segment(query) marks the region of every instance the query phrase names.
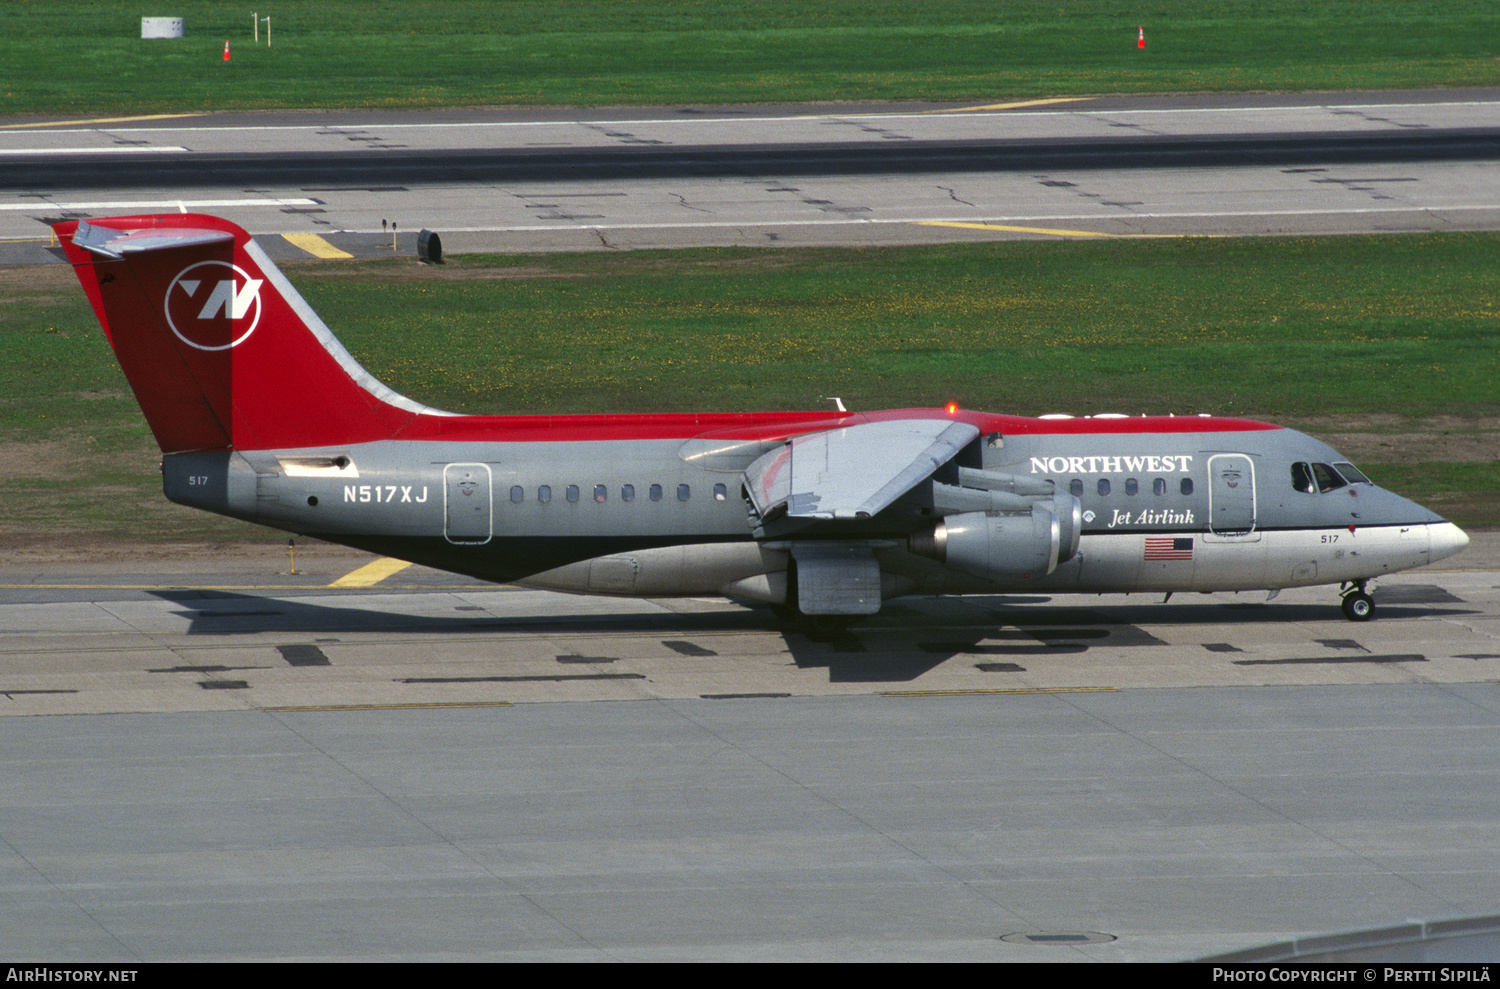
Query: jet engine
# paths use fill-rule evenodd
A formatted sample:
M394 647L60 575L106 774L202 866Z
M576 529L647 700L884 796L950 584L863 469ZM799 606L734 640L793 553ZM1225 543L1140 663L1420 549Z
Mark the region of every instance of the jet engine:
M947 515L929 531L909 538L910 551L972 575L998 580L1033 579L1045 576L1078 553L1082 522L1080 500L1069 494L1053 493L1049 498L1035 500L1024 510L1018 506L999 511L968 511Z

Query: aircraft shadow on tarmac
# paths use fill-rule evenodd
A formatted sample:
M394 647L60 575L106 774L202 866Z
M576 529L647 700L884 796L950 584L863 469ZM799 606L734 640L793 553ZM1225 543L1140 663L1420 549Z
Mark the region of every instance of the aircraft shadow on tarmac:
M394 634L619 634L660 636L663 647L686 656L714 656L713 645L692 641L695 634L774 632L781 634L799 669L827 668L830 682L909 682L955 657L969 657L983 672L1024 672L1026 663L1103 648L1165 647L1169 643L1133 623L1174 626L1242 626L1340 621L1337 605L1210 600L1163 603L1143 597L1140 605L1091 607L1047 606L1049 597L992 596L895 602L870 621L823 642L784 626L764 608L727 611L596 614L497 617L493 614L411 615L319 603L316 598L283 599L221 591L162 589L150 593L184 608L176 614L190 620L188 635L389 633ZM1405 585L1381 590L1381 620L1480 614L1438 585ZM1416 656L1380 657L1352 639L1319 640L1366 653L1365 661L1422 659ZM615 657L558 656L559 664L608 663ZM1241 652L1233 644L1205 645L1210 651ZM1349 632L1379 629L1375 626L1349 625ZM278 647L291 662L291 645Z

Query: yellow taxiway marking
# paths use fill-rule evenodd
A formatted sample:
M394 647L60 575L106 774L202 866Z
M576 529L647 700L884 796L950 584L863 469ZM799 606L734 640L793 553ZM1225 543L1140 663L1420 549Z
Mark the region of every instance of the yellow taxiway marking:
M295 584L273 585L224 585L176 584L163 582L150 584L92 584L70 583L0 584L0 590L42 589L47 590L153 590L157 589L178 590L299 590L316 589L324 585Z
M353 571L326 586L334 588L368 588L410 566L410 562L389 558L380 558Z
M1070 237L1094 237L1113 238L1121 235L1100 232L1014 226L975 222L941 221L919 221L916 225L986 230Z
M319 258L332 259L352 259L353 255L335 247L321 236L313 233L289 233L282 235L284 239L293 245Z
M478 702L450 702L367 704L300 706L269 706L258 709L267 712L324 712L349 711L422 709L492 707L515 706L513 701L480 701Z
M103 124L125 123L201 116L201 113L176 113L106 118L98 118L86 120L70 120L20 124L0 125L0 129L18 129L73 126L84 127Z
M1001 695L1092 692L1113 692L1118 689L1114 687L1061 687L1057 688L1018 688L927 690L893 691L882 692L880 696L891 697L956 696L967 695Z
M335 583L326 585L315 584L223 585L201 584L178 584L161 582L149 584L28 583L18 584L0 584L0 590L151 590L246 591L302 591L335 588L353 588L361 585ZM476 589L474 584L456 584L450 585L423 584L410 585L410 589L439 592L443 591ZM485 590L503 589L511 585L482 585Z
M935 113L960 113L1016 109L1083 101L1090 98L1078 97L1080 98L1051 98L1016 102L937 110L928 112Z

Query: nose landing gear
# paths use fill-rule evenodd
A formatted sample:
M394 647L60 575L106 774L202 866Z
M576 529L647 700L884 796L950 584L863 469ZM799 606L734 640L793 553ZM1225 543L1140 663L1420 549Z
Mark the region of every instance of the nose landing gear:
M1375 606L1373 598L1366 590L1366 581L1360 580L1342 585L1341 590L1342 599L1341 606L1343 613L1348 620L1358 622L1368 621L1374 616Z

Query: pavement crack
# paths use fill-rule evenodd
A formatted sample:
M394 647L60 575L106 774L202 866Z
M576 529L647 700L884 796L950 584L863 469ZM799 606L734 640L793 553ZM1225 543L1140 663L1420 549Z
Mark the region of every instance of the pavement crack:
M975 204L971 202L958 197L954 189L942 186L938 186L939 189L947 193L952 201L975 208Z

